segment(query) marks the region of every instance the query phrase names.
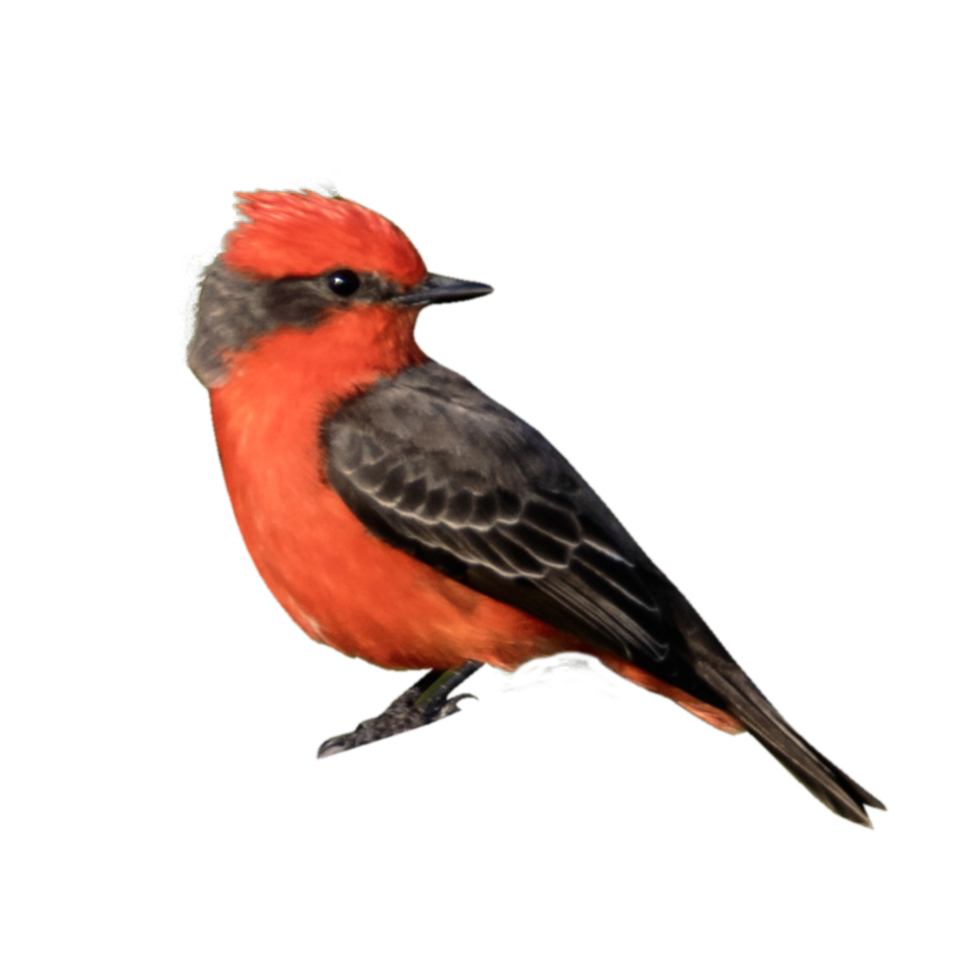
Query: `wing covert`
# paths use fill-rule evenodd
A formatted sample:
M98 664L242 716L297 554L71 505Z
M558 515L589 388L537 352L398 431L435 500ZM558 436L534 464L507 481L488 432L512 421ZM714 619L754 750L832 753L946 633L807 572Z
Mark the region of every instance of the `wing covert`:
M377 536L470 587L523 610L556 627L581 636L602 649L629 657L669 678L677 672L671 649L678 637L664 608L674 591L585 481L543 436L453 372L431 361L380 383L325 422L321 433L328 481L360 520Z

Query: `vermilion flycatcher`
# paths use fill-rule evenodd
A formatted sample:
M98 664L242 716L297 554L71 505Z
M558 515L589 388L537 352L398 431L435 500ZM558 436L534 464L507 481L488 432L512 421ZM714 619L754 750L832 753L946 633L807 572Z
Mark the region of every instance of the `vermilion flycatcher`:
M883 805L798 735L747 677L685 598L645 554L580 475L542 435L456 374L427 358L414 339L415 321L422 307L490 294L490 286L430 274L408 238L385 218L348 200L305 192L239 194L240 219L204 277L188 364L210 391L214 428L229 494L244 540L265 582L293 619L314 639L387 668L430 670L381 715L321 745L321 757L428 723L459 710L450 693L482 663L513 669L533 658L568 650L588 652L631 681L670 698L718 729L732 733L747 730L823 803L846 819L870 825L864 807Z

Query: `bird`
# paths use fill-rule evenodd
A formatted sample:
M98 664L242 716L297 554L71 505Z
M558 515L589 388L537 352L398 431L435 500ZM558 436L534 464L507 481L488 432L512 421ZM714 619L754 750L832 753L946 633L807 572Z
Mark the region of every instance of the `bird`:
M453 371L426 356L415 339L416 319L425 306L474 299L493 292L489 285L431 273L405 232L381 215L333 192L260 190L236 195L237 220L202 277L187 358L190 369L207 389L220 461L231 503L247 549L267 587L293 620L315 641L385 668L427 671L383 712L319 746L325 758L456 714L467 694L450 695L485 663L511 671L535 658L572 651L588 654L627 680L670 699L714 728L733 734L746 730L822 803L845 819L871 827L866 807L885 807L797 733L742 670L687 599L657 567L574 467L538 431Z

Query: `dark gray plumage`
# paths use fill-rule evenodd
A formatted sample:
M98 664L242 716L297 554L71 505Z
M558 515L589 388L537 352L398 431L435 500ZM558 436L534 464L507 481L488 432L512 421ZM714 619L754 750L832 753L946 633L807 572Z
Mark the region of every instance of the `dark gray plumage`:
M431 361L378 385L340 410L325 428L329 480L344 500L373 531L461 581L643 665L658 663L662 672L674 673L680 666L669 652L672 639L669 620L664 618L664 587L672 588L577 472L538 432L451 371Z
M376 536L482 593L512 605L609 653L624 656L647 672L733 715L823 803L847 819L868 825L864 806L883 806L796 734L741 670L693 608L643 552L587 483L542 435L453 372L431 361L381 382L326 420L321 433L326 478L353 512Z

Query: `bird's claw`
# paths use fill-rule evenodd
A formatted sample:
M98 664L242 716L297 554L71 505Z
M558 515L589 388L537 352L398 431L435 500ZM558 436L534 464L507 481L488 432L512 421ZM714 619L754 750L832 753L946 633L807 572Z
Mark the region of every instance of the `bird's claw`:
M437 684L420 690L417 685L403 693L380 715L359 724L352 732L330 738L323 742L318 750L317 757L322 758L333 755L432 723L460 711L459 703L468 698L477 699L475 695L465 693L451 698L446 697L454 685L441 687Z

